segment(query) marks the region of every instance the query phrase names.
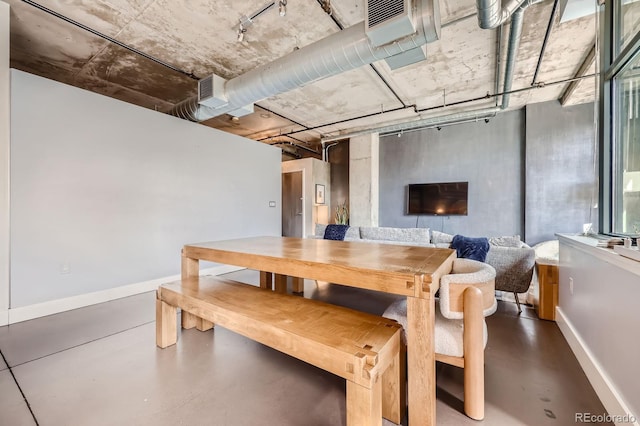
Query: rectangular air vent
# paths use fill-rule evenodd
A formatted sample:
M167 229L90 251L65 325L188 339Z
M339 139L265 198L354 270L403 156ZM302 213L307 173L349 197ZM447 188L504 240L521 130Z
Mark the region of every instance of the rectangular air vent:
M389 0L385 1L375 0L368 0L368 9L367 13L368 21L368 28L374 27L374 26L384 22L394 17L405 13L406 9L406 5L404 0Z
M367 35L373 45L377 47L386 44L415 33L415 26L413 21L412 4L412 0L367 0L365 3L365 9L366 29Z
M211 75L200 80L198 85L199 95L199 99L205 99L213 96L213 76Z
M203 78L198 81L198 103L213 108L218 108L229 103L224 93L224 85L226 80L213 74L204 78Z

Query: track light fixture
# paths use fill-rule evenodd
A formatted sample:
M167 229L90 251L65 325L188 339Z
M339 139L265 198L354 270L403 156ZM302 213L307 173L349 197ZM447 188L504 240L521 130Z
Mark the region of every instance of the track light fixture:
M242 24L241 22L239 25L239 27L237 33L237 40L238 42L242 42L244 39L244 35L246 32L246 30Z
M247 31L247 28L253 24L255 19L257 18L267 11L275 7L276 3L278 6L279 15L283 17L287 15L287 6L288 0L271 0L265 4L257 10L252 13L246 15L242 15L239 19L239 22L237 26L237 41L240 42L244 41L244 35ZM232 28L236 28L235 26Z

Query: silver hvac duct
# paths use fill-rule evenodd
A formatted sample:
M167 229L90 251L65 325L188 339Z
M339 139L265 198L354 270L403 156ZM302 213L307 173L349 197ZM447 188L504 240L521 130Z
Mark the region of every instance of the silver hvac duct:
M373 46L366 33L365 21L338 32L274 61L227 81L224 86L224 92L229 103L216 109L198 104L197 96L192 97L176 105L169 113L176 116L193 121L201 121L242 108L260 100L301 87L313 82L418 48L428 43L440 39L440 20L438 0L416 0L416 33L384 45L377 47Z
M507 45L507 54L505 66L505 74L503 88L502 104L501 107L504 110L509 106L510 94L508 93L512 87L513 77L515 69L516 58L522 33L524 9L525 8L521 7L513 13L511 21L508 44Z
M367 129L350 133L322 138L321 140L323 144L329 142L353 137L366 134L374 133L378 133L382 134L399 132L406 130L421 128L425 128L431 126L444 125L462 121L475 120L479 120L494 117L496 113L500 111L501 107L492 107L478 110L456 113L435 117L430 117L425 119L395 124L371 129Z
M526 0L507 0L506 4L502 7L502 0L476 0L476 4L478 13L478 22L480 27L484 29L493 29L505 23L512 15Z
M511 20L509 36L507 47L507 54L505 64L505 72L503 88L502 104L501 107L503 110L508 108L509 104L510 96L509 92L511 91L516 60L518 50L522 34L524 15L524 11L531 5L541 2L543 0L524 0L520 6L515 10L511 16Z

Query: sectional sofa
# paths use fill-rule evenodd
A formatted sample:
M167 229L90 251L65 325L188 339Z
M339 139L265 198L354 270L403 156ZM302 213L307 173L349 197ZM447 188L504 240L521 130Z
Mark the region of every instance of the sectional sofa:
M532 280L535 263L535 250L522 241L519 236L489 237L490 248L485 261L496 269L496 290L515 294L515 301L519 301L517 294L527 292ZM345 241L354 241L404 245L413 245L429 247L449 248L453 239L453 235L435 231L431 231L427 228L364 227L349 227L345 236ZM311 238L323 238L326 225L316 224L315 234Z

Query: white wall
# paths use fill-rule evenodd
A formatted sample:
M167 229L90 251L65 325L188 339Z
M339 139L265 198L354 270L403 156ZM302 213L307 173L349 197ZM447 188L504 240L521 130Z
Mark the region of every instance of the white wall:
M576 239L560 236L560 271L558 324L607 410L612 415L634 415L640 419L640 365L637 360L640 352L640 341L637 336L640 323L640 310L637 305L640 298L640 263L620 256L609 250L592 247ZM570 287L569 280L573 279L573 292Z
M9 5L0 1L0 326L8 324L9 294L9 239L10 235L9 228L9 157L10 135L10 106L9 102L10 82L9 62L10 58L9 47L10 34Z
M179 274L181 247L186 243L260 235L281 235L280 204L281 192L280 149L18 71L11 72L11 309ZM278 202L276 208L268 207L271 200Z

